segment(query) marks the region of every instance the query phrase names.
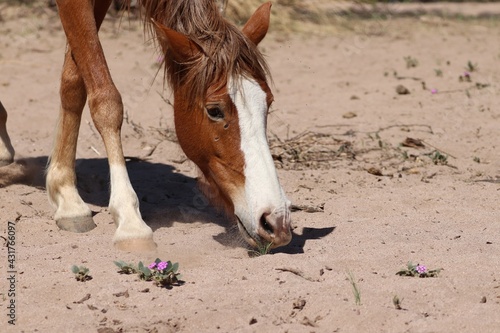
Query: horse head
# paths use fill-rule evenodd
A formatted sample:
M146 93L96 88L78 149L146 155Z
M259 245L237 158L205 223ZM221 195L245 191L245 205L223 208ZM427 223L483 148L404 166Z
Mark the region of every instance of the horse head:
M180 145L185 153L198 167L202 172L201 182L208 197L221 206L237 222L240 232L250 245L257 247L264 246L278 247L288 244L291 239L290 203L281 187L266 138L267 116L274 97L268 83L268 69L257 47L268 31L271 4L261 5L240 31L229 23L215 25L205 34L187 33L155 22L161 46L165 52L166 72L174 91L174 114L176 131Z

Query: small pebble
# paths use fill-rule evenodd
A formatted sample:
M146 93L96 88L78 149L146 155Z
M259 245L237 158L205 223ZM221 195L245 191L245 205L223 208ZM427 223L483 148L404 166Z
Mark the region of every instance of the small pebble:
M396 92L400 95L403 95L410 94L410 92L406 87L402 85L398 85L396 88Z

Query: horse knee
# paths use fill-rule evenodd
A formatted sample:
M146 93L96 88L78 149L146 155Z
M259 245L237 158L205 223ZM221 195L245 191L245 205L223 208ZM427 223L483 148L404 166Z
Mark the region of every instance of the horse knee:
M61 80L60 94L61 98L62 107L64 110L81 112L84 108L87 96L84 82L69 52L66 56L66 60L63 69Z
M121 96L117 89L113 87L113 88L103 90L89 96L89 105L92 118L96 127L101 134L102 135L110 131L115 132L120 130L123 120L123 105Z

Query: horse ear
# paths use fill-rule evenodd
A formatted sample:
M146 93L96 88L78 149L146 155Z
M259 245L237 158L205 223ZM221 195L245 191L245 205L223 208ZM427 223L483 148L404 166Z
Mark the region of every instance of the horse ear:
M271 7L271 2L268 2L261 5L254 13L249 19L241 31L256 45L258 45L266 35L269 28Z
M186 36L159 23L153 20L157 35L160 39L166 43L165 45L175 61L179 63L183 63L197 56L201 52L197 44L192 41Z

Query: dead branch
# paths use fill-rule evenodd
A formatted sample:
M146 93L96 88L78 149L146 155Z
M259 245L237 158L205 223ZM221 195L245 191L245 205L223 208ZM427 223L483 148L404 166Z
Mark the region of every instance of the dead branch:
M282 267L284 268L276 268L276 270L284 272L289 272L298 276L306 280L313 282L319 282L319 280L318 279L314 279L305 275L301 270L287 267Z

